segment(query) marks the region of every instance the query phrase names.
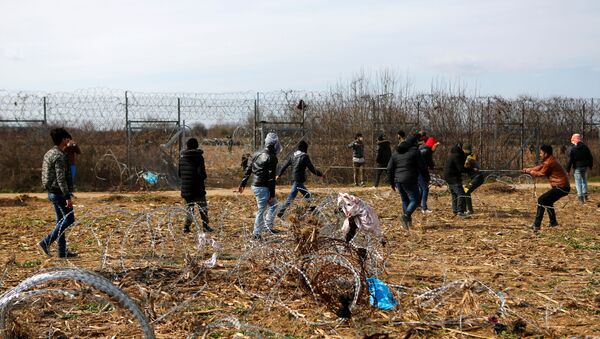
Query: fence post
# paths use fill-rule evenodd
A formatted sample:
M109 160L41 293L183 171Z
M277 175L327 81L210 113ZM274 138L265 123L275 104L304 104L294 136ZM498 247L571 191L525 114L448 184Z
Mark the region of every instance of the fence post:
M177 98L177 104L178 124L178 128L182 131L186 130L185 129L185 123L182 127L181 120L181 102L180 98ZM183 140L183 135L184 133L183 132L179 134L178 147L179 152L181 153Z
M125 118L126 126L125 124L126 132L126 149L127 167L129 170L130 166L130 129L129 122L128 101L128 91L125 91Z
M520 162L520 168L523 168L524 162L524 147L525 149L524 141L524 137L525 109L525 103L523 100L522 105L521 123L520 144L520 157L521 155Z
M45 95L43 98L43 125L47 125L47 98Z
M258 148L257 136L258 130L259 110L259 92L256 93L256 98L254 104L254 130L253 137L254 149Z
M585 118L585 113L586 103L584 102L582 106L582 112L581 129L581 135L583 139L585 136L585 125L586 127Z

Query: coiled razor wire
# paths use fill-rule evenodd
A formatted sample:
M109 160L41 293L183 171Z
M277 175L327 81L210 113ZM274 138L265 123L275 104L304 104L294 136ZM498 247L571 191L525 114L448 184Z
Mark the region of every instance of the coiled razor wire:
M33 288L48 281L61 280L73 280L93 287L101 291L118 302L123 307L130 311L137 320L144 334L144 338L151 339L155 338L154 331L152 326L145 315L131 298L119 288L103 277L97 274L78 268L62 268L40 273L26 279L14 288L10 290L0 297L0 330L6 331L6 313L12 305L23 299L29 298L32 294L27 292Z

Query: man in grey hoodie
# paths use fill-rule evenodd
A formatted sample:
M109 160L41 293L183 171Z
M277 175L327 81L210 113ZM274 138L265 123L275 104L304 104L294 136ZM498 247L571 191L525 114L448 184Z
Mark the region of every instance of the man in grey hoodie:
M54 229L42 240L38 244L46 255L51 256L49 248L54 241L58 241L58 256L62 258L74 257L78 254L68 251L67 249L65 232L70 225L74 223L74 216L72 199L73 183L65 151L72 138L70 134L63 128L57 128L50 131L50 135L55 146L45 153L43 160L42 169L42 186L47 190L49 199L52 203L55 210L57 220Z

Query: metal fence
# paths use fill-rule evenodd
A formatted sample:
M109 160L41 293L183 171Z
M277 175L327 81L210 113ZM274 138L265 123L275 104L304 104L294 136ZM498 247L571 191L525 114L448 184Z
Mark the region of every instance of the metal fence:
M41 159L50 146L49 129L56 126L65 126L85 149L78 162L78 185L82 189L96 189L145 188L143 174L152 170L162 179L157 187L175 188L177 184L177 158L185 138L199 135L198 126L226 125L233 130L231 142L222 138L204 139L208 161L207 165L212 171L211 184L222 186L232 185L239 177L239 158L259 147L267 131L278 131L285 145L283 157L292 152L296 142L303 138L310 141L314 162L323 167L331 166L342 167L351 165L351 158L346 146L358 131L366 136L367 161L374 165L375 140L380 133L394 139L398 128L410 132L423 129L441 141L443 146L436 152L437 165L442 165L449 147L456 142L471 142L475 147L484 167L492 169L516 169L536 161L537 148L542 143L549 143L557 147L559 157L564 161L571 133L581 133L597 158L600 121L599 99L551 98L546 99L532 98L471 97L446 93L422 94L408 94L402 91L379 93L363 89L348 88L323 92L295 91L220 93L144 93L103 89L58 93L18 92L0 92L0 130L3 140L0 150L0 188L5 191L39 190ZM350 172L340 169L331 173L333 181L345 181Z

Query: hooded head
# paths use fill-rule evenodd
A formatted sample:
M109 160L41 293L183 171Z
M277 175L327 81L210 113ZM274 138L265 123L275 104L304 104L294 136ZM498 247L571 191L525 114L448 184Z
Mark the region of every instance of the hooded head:
M199 145L199 144L196 138L191 138L187 140L186 145L187 149L197 149Z
M417 146L418 144L418 140L419 138L413 135L414 136L409 136L405 141L409 146L409 147L413 146Z
M406 141L402 141L398 146L396 150L397 150L397 152L401 154L405 153L409 150L412 145L410 144Z
M571 143L575 145L577 145L580 141L581 143L582 138L580 134L576 133L577 134L573 134L571 138Z
M275 151L275 154L278 154L281 150L281 145L278 138L277 134L273 132L269 132L271 133L268 133L265 139L265 146L268 147L273 147Z
M306 141L302 140L298 143L297 148L298 150L302 152L306 153L308 148L308 143Z

